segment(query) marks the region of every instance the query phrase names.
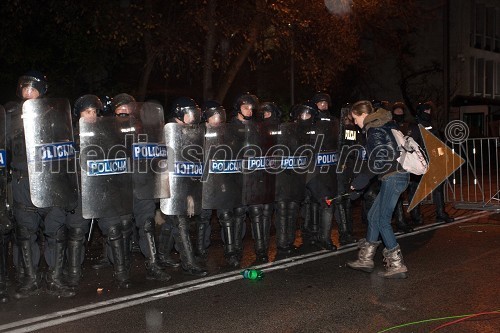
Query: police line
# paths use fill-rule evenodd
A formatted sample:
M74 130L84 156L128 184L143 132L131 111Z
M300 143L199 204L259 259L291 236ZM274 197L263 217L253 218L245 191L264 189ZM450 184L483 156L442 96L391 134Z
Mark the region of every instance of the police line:
M362 146L358 145L342 147L341 152L335 151L321 152L313 154L315 148L310 145L300 146L293 155L281 145L272 146L264 156L244 157L245 153L241 150L235 154L236 158L231 158L231 154L224 159L195 160L187 154L180 154L187 157L184 161L174 161L168 159L170 148L163 144L151 143L134 143L130 149L123 145L117 145L108 151L108 155L113 151L113 156L107 156L103 149L97 146L86 147L85 156L92 156L96 158L80 163L79 152L75 150L73 141L63 143L53 143L36 146L36 154L28 154L37 157L29 162L41 163L55 172L61 170L59 163L68 163L76 165L89 176L109 175L127 173L159 173L168 172L177 177L200 177L211 174L238 173L251 173L257 171L265 171L275 174L288 170L300 173L314 172L315 168L321 168L321 172L329 172L329 169L323 167L337 167L336 173L342 172L342 168L338 167L339 161L345 161L348 157L358 161L367 160L366 152ZM135 170L135 161L154 161L162 161L166 166L160 170L150 169ZM359 172L362 163L355 164L355 172ZM278 152L285 154L280 156L270 155ZM78 168L67 168L68 172L72 172ZM192 150L193 146L187 146L185 150ZM198 147L199 151L203 151L203 147ZM0 153L0 162L4 159Z

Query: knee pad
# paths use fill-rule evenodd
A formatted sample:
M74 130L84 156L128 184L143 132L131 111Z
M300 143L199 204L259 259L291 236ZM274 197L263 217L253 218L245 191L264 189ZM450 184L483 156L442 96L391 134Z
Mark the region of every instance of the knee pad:
M241 217L245 215L246 214L246 210L245 207L238 207L234 209L234 213L235 217Z
M15 229L16 238L19 242L20 241L30 240L32 235L27 227L23 226L22 226L18 224Z
M108 239L111 241L119 239L122 237L122 230L121 225L117 225L119 224L111 226L108 230Z
M251 217L254 217L259 216L263 214L263 205L251 205L253 206L249 206L249 213Z
M61 242L66 240L67 238L67 229L65 225L59 227L56 232L54 237L57 242Z
M145 232L153 232L155 227L155 221L152 219L147 219L144 224L144 226L143 228Z
M220 221L224 221L231 220L233 217L233 212L229 210L223 210L218 212L218 216Z
M84 228L76 227L69 227L68 230L68 238L75 239L80 240L78 239L83 239L85 235L85 230Z

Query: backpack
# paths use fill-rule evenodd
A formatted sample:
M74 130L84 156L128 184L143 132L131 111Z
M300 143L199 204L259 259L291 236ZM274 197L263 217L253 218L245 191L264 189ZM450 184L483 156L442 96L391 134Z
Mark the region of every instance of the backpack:
M403 134L400 130L396 129L391 129L393 135L397 143L400 155L397 160L404 170L410 173L417 175L422 175L426 173L428 169L428 161L425 153L415 140L411 137Z

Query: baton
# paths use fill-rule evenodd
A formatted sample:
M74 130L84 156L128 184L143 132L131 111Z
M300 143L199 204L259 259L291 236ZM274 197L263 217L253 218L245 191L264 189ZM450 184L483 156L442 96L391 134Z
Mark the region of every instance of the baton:
M88 240L86 241L90 242L91 237L93 229L95 219L94 221L93 217L91 220L89 232L88 236Z
M325 201L328 206L329 208L331 204L334 200L335 200L339 199L343 197L351 195L349 193L345 193L334 197L325 197Z

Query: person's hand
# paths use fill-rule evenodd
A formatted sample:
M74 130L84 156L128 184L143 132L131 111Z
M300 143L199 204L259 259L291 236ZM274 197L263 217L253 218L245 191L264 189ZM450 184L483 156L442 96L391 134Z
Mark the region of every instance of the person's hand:
M358 191L363 189L368 186L369 182L370 182L371 176L361 173L362 174L358 174L351 184L351 190L356 191Z
M354 201L355 200L356 200L361 196L363 192L361 191L355 191L351 192L349 196L350 200Z

